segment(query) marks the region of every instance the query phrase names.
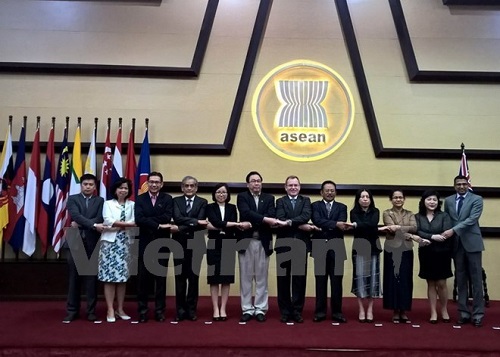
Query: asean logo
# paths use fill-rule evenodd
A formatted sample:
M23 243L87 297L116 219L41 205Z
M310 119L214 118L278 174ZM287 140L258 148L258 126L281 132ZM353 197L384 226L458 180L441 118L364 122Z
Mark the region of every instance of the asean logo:
M275 68L266 75L259 84L254 94L252 102L252 113L254 124L260 137L273 152L286 159L296 161L315 161L329 156L343 144L349 134L353 124L354 116L354 102L350 91L346 83L340 75L330 68L320 63L307 60L296 60L281 65Z

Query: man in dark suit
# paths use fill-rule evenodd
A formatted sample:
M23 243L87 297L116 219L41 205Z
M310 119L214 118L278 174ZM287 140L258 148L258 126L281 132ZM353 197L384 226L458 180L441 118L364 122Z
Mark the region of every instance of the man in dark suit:
M344 231L351 228L351 224L347 223L347 209L346 205L335 201L336 193L336 184L332 181L327 180L322 183L320 193L323 199L312 204L312 223L322 231L315 234L313 238L312 254L315 262L316 300L315 312L313 322L319 322L325 320L327 313L327 296L328 278L330 278L331 292L331 316L333 321L344 323L348 322L342 313L342 283L344 271L344 262L347 258L344 240Z
M197 259L202 257L198 255L194 255L195 251L189 242L194 240L195 232L206 229L208 223L205 212L207 204L207 200L196 195L198 187L198 183L197 179L191 176L187 176L182 179L181 189L184 194L174 198L174 221L178 228L178 232L173 235L173 239L181 245L183 249L183 257L176 257L174 252L174 264L176 268L175 282L176 304L177 313L176 317L176 321L181 321L185 319L193 321L197 321L197 306L199 291L199 277L201 262L196 260L193 265L193 258Z
M139 229L139 248L138 271L138 304L139 322L144 323L148 321L148 295L154 281L155 289L155 320L162 323L165 319L166 295L166 280L168 263L170 251L167 246L160 244L160 248L152 245L147 249L150 244L159 242L158 240L169 238L171 232L175 231L176 227L171 224L173 205L172 197L168 194L160 191L163 186L163 177L161 173L157 172L151 172L148 176L148 191L138 196L135 203L135 221ZM160 272L150 271L149 267L156 266L158 263L162 267Z
M310 198L300 195L300 182L298 176L289 176L285 181L285 190L287 194L276 201L276 219L286 222L286 226L279 228L275 247L277 271L277 296L281 317L280 321L286 323L292 320L298 323L303 323L302 313L305 300L307 269L307 254L310 250L310 235L316 226L308 223L311 217L311 205Z
M454 178L454 186L456 194L450 196L445 199L445 210L450 216L452 221L453 227L442 234L446 239L452 238L454 234L456 235L455 244L455 251L454 258L458 292L458 308L459 316L458 323L461 324L472 322L474 326L481 327L483 322L484 312L484 300L482 284L482 253L484 246L479 223L479 219L482 213L483 207L483 200L481 196L475 194L469 190L469 182L465 176L459 175ZM470 277L470 283L472 287L473 299L473 305L472 316L467 305L468 295L468 274Z
M240 288L242 313L241 322L248 322L254 315L258 322L265 322L268 308L268 277L269 257L272 253L272 227L277 226L278 221L275 217L275 203L274 196L262 192L262 177L257 171L251 171L246 177L248 190L237 195L237 205L240 215L240 221L247 221L252 226L243 231L239 238L239 249L243 245L245 249L240 249L238 254L240 274ZM255 279L255 298L252 304L253 283ZM281 222L284 226L285 222Z
M97 320L95 309L97 301L97 259L94 266L89 267L88 265L84 267L87 272L83 271L81 267L82 263L89 264L78 260L90 259L97 245L101 233L103 229L103 219L102 212L104 200L100 197L94 195L96 187L97 180L95 176L91 174L85 174L80 177L81 189L81 193L69 196L66 206L70 216L71 224L71 228L78 228L79 234L67 233L67 240L64 244L63 248L68 249L67 253L67 257L69 272L69 285L67 303L67 314L63 321L68 323L79 317L81 289L82 282L83 282L87 300L87 320L92 321ZM84 256L78 258L78 253L82 253L85 252ZM91 258L90 264L95 263ZM76 267L80 264L80 268Z

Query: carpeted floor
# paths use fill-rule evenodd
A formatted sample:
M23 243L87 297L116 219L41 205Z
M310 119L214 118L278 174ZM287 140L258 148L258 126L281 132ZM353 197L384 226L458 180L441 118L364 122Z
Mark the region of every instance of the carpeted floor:
M449 356L482 355L500 356L500 331L493 328L500 325L500 302L492 301L486 312L485 323L481 329L470 325L457 328L454 323L440 323L433 325L428 322L427 300L415 300L413 311L409 314L412 324L392 324L392 313L381 309L381 300L377 300L375 306L375 323L358 323L357 318L357 301L353 298L344 298L344 312L349 321L345 324L333 325L331 321L316 323L312 322L314 299L308 299L304 313L305 323L290 325L280 323L275 297L271 299L267 322L259 323L253 320L245 325L239 324L239 299L231 296L227 322L211 322L211 306L208 297L200 297L198 322L185 321L172 325L174 297L167 297L167 321L160 323L150 320L146 325L122 320L111 324L105 321L105 307L103 302L99 302L98 317L104 319L103 323L92 323L82 319L68 324L62 323L65 305L64 301L0 302L0 356L33 356L37 355L76 356L100 355L113 356L166 355L170 356L255 355L266 354L294 356L299 355L323 355L328 351L338 354L398 355L402 356L427 355L435 357L442 354ZM136 304L130 300L126 305L126 311L135 319ZM450 316L455 317L456 305L450 301Z

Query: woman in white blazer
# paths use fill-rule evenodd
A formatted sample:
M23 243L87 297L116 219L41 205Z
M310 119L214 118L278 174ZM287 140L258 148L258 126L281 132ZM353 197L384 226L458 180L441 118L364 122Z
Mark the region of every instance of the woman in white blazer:
M133 238L127 228L136 227L134 213L134 202L128 199L132 193L132 184L130 180L125 178L120 178L112 185L111 190L113 199L105 201L103 208L103 216L105 229L101 236L101 243L99 255L99 268L98 277L100 281L104 282L104 291L107 308L107 322L115 322L117 317L127 321L131 318L124 312L123 307L126 289L126 283L129 277L130 247ZM115 295L117 302L117 308L115 312L114 305Z

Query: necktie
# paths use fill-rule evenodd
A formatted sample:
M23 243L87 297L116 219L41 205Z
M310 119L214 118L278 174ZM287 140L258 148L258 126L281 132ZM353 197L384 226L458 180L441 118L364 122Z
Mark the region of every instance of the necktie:
M292 208L295 209L296 203L296 198L292 198L291 200Z
M327 213L329 217L330 214L332 205L331 202L327 202L326 205Z
M457 215L459 215L463 204L464 196L459 196L458 200L457 211Z
M188 199L187 202L186 208L186 212L188 215L191 210L192 208L191 201L192 203L192 199Z
M253 195L253 196L255 203L257 209L258 209L259 201L259 195Z
M86 209L88 209L89 205L90 197L86 197L85 201Z
M151 198L152 205L155 206L157 196L156 195L152 195Z

